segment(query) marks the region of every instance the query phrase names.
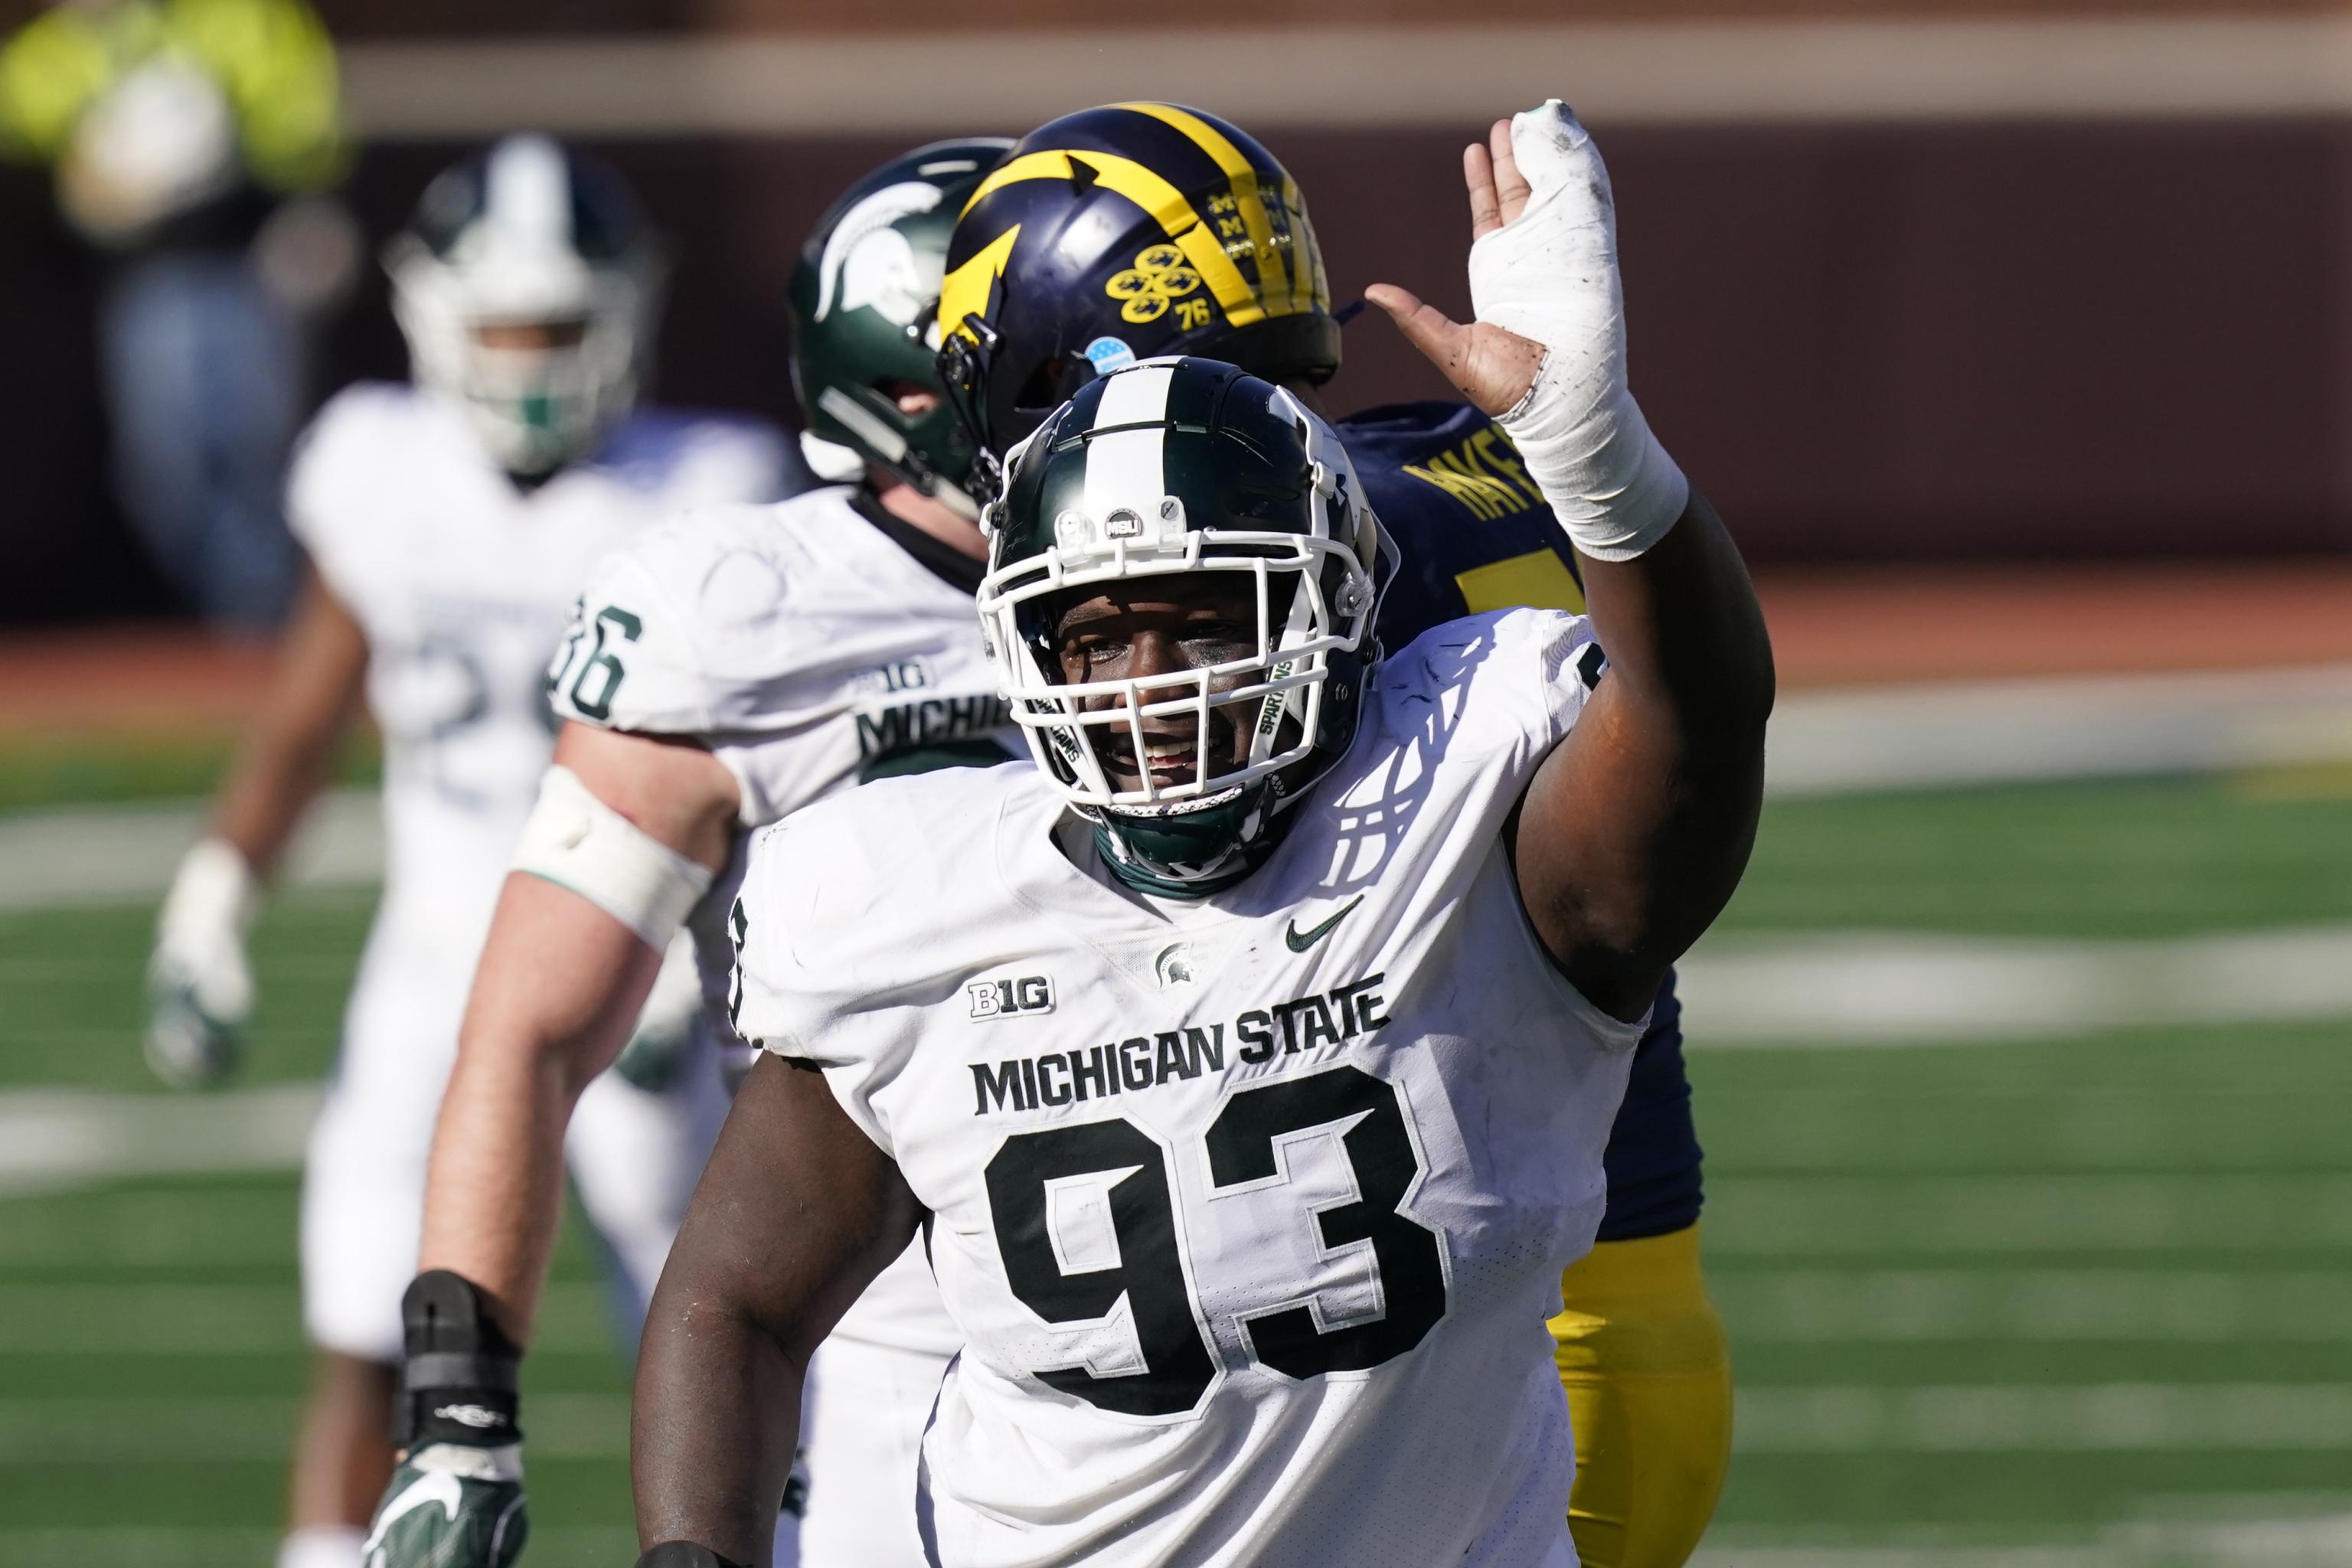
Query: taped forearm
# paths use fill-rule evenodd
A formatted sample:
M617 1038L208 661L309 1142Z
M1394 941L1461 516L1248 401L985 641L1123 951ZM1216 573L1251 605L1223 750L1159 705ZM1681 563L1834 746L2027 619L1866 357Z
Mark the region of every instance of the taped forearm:
M630 929L656 952L662 952L711 884L712 871L651 837L596 796L568 767L551 765L517 849L512 868L546 879L585 899Z

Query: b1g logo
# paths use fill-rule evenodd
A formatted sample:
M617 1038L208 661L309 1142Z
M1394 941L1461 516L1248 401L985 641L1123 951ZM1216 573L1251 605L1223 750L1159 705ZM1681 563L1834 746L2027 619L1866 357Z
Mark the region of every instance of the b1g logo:
M971 1018L977 1019L1051 1012L1055 1005L1051 979L1042 975L975 982L966 986L971 1000Z

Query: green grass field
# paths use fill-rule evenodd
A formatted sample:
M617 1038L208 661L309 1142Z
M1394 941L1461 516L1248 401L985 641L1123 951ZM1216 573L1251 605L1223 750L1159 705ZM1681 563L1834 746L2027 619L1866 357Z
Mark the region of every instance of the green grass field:
M2147 1030L2054 1042L1877 1049L1693 1048L1698 1113L1709 1155L1708 1268L1735 1340L1741 1400L1736 1467L1704 1560L1745 1568L2085 1568L2352 1563L2352 1021ZM301 1358L296 1296L293 1173L139 1178L35 1190L0 1152L0 1564L241 1565L268 1562ZM1776 804L1726 932L1883 930L2044 937L2152 937L2352 921L2352 793L2321 779L2049 786ZM103 908L0 917L0 1068L9 1091L52 1086L153 1096L132 1042L149 910ZM536 1561L628 1560L622 1384L580 1238L569 1236L530 1384ZM252 1066L257 1081L301 1080L323 1068L368 912L362 897L284 899L256 933L265 1009Z

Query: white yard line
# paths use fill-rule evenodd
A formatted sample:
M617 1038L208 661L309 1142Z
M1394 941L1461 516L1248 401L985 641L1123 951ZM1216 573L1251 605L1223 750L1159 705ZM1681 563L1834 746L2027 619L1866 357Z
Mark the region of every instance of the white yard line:
M0 1195L139 1174L283 1171L299 1164L321 1092L315 1084L282 1084L208 1096L171 1097L49 1089L15 1089L0 1095Z
M0 1563L10 1568L250 1568L274 1561L280 1532L275 1529L205 1526L69 1527L0 1527ZM635 1531L626 1527L550 1527L534 1523L530 1533L531 1562L559 1564L624 1563L636 1551Z
M2309 1021L2352 1018L2352 925L2151 941L2061 941L1840 933L1705 941L1679 968L1685 1033L1699 1049L1762 1045L1864 1046L1978 1044L2071 1036L2130 1026Z
M1768 791L1778 796L2168 773L2202 773L2352 760L2352 665L2311 668L1935 684L1792 693L1780 700L1768 742ZM0 911L143 902L161 897L180 855L203 829L204 808L194 802L157 805L58 808L0 817ZM383 859L381 818L372 792L346 790L325 796L305 825L284 880L293 887L366 887L378 878Z
M2132 774L2218 772L2352 760L2352 665L2298 668L1924 684L1795 693L1778 703L1768 740L1768 792L1783 796Z
M1923 1047L2044 1039L2131 1026L2352 1019L2352 926L2153 942L2026 942L1958 938L1836 935L1707 942L1684 963L1681 983L1687 1034L1697 1050L1768 1047ZM41 1089L0 1091L0 1194L145 1173L287 1170L298 1166L320 1092L313 1085L287 1083L192 1098Z
M160 898L182 854L202 833L206 811L200 802L148 805L65 807L0 816L0 912L142 902ZM283 882L293 887L369 886L380 879L383 858L382 815L373 791L340 790L328 793L314 805L293 846Z

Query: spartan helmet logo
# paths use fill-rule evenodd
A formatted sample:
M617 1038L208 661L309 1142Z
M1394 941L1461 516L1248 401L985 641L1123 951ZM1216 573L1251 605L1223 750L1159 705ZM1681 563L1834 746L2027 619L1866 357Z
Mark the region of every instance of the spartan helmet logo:
M889 185L868 195L845 214L827 238L819 265L819 297L814 318L823 321L836 306L844 311L868 307L900 327L911 325L930 300L909 241L893 226L907 217L932 210L942 197L940 188L923 181L909 181Z

